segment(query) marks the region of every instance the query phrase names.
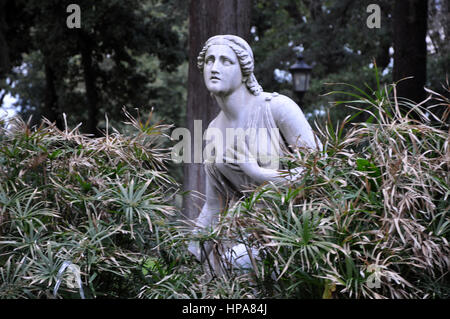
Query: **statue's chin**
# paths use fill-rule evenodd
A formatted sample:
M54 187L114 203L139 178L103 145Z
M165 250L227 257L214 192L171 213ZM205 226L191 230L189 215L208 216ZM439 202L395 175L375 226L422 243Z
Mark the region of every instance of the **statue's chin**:
M222 83L208 83L206 86L209 92L214 95L219 97L226 96L232 93L235 89L236 88L229 88L231 87L226 88L222 87L224 86L220 84Z
M208 90L211 94L219 96L224 95L225 92L219 88L215 86L208 86L207 88Z

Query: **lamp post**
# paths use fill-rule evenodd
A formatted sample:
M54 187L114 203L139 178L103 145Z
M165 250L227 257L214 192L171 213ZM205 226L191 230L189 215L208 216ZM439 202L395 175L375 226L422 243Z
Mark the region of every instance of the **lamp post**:
M297 59L296 63L289 68L290 73L291 71L293 82L293 88L298 98L300 103L305 93L309 88L309 84L312 67L305 63L303 59L303 55L300 53L297 54Z

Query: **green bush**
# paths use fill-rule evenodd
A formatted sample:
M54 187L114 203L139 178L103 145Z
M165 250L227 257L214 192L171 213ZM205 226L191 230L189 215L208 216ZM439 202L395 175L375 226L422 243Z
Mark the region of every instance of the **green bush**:
M299 150L285 161L287 166L305 166L302 178L286 185L265 184L241 200L223 216L219 226L209 235L217 245L229 238L259 250L259 258L255 259L256 269L253 274L259 297L286 298L448 298L450 294L449 276L450 256L449 240L450 232L449 200L450 194L450 152L448 126L417 105L395 96L395 85L379 87L369 93L353 86L353 92L346 93L352 100L337 102L368 113L369 121L345 126L350 117L336 129L329 125L319 131L325 147L323 151ZM450 108L449 99L429 91L435 102ZM409 117L414 111L414 118L422 117L420 122ZM409 114L403 114L404 109L412 110Z
M32 130L19 118L0 134L0 298L53 298L55 284L60 285L56 297L79 298L78 286L70 288L64 281L69 273L58 273L70 262L80 267L82 284L86 297L191 298L448 298L450 294L449 276L450 236L449 198L450 194L449 154L448 111L440 121L419 106L395 96L395 85L381 87L377 80L377 88L366 92L351 85L353 91L338 94L350 96L352 100L337 102L368 114L367 122L349 124L350 116L335 129L330 123L318 131L324 146L323 152L300 149L284 160L287 167L302 166L306 169L297 181L279 185L267 183L249 193L223 214L217 227L207 234L194 234L172 205L178 187L163 166L169 154L159 146L167 127L145 124L127 114L131 130L125 134L106 132L103 138L89 138L78 133L77 129L60 131L49 123ZM229 269L222 275L215 274L187 252L186 242L196 240L213 242L219 253L224 243L231 240L259 250L259 257L253 256L254 268L251 272ZM449 99L430 91L433 103L450 110Z
M143 271L147 261L152 258L162 258L159 249L161 229L168 228L169 216L174 214L174 208L171 204L178 189L177 185L164 169L169 153L160 147L167 126L144 124L125 111L128 120L129 132L125 135L114 130L105 132L104 137L90 138L79 133L77 128L60 131L53 124L46 122L37 128L31 128L19 118L13 119L6 128L0 130L0 298L24 297L28 298L53 297L53 289L58 279L62 280L55 297L80 298L78 285L67 285L70 274L67 270L58 274L63 264L71 262L80 268L83 289L87 298L102 297L136 297L146 281Z

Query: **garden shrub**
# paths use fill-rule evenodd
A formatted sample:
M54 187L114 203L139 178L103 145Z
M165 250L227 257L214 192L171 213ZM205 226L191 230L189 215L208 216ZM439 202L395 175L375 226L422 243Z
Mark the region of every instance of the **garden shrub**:
M179 187L168 174L164 167L170 153L160 147L168 126L143 123L126 112L128 131L126 135L108 127L103 137L93 138L80 134L78 128L60 131L53 124L46 121L39 127L30 128L21 118L14 118L0 131L0 298L53 298L55 283L61 278L55 297L80 298L78 286L67 284L68 276L73 275L67 270L57 275L64 263L79 266L85 298L106 297L135 297L146 282L144 270L146 263L153 258L161 258L161 253L158 249L161 229L167 227L170 215L174 215L173 199Z
M368 122L348 124L349 116L337 129L328 124L318 132L324 145L323 151L300 149L285 159L287 166L305 166L303 176L294 182L281 185L265 184L243 198L221 218L219 225L209 236L219 247L222 241L230 238L259 250L259 257L254 256L256 269L247 275L254 277L258 297L285 298L448 298L450 290L449 280L450 190L450 147L449 128L445 118L437 120L430 112L411 102L396 97L394 85L379 87L369 93L351 85L354 90L347 94L352 100L337 102L369 114ZM449 99L430 91L430 101L450 108ZM401 111L407 107L411 112L406 114Z
M164 168L169 153L162 149L159 142L167 127L143 123L127 113L131 130L125 134L105 132L104 138L90 138L78 133L77 129L60 131L49 122L33 130L18 118L0 133L0 298L52 297L59 271L70 262L79 266L86 297L191 298L449 298L450 170L448 111L442 112L442 119L435 118L430 110L395 96L395 85L381 87L377 79L377 89L366 91L351 85L352 91L338 94L350 96L352 100L336 102L369 114L365 123L351 123L351 116L335 128L329 122L318 131L324 150L298 149L283 160L286 167L303 166L305 170L300 179L284 184L267 183L249 192L220 217L218 225L209 233L195 234L171 203L179 188ZM216 275L187 252L186 243L191 240L212 241L218 249L224 241L231 240L259 250L259 256L253 256L254 270L229 269L224 275ZM430 91L428 103L450 109L449 98ZM56 297L80 298L77 287L70 288L62 282Z

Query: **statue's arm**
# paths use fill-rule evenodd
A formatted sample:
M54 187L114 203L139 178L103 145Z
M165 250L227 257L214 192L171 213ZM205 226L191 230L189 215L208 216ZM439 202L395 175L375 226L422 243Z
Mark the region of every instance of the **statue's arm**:
M322 148L320 141L315 138L313 131L300 108L296 103L286 96L279 95L271 101L271 111L277 126L288 144L295 147ZM246 161L241 161L240 166L243 171L254 180L259 183L267 181L278 182L283 182L287 179L296 179L296 175L300 174L304 170L301 167L292 169L290 176L282 177L279 171L273 169L260 167L254 158ZM241 154L250 154L245 150L237 150Z
M207 173L206 180L206 191L205 189L206 200L198 217L196 221L196 226L199 228L203 228L214 227L218 220L219 213L224 209L225 203L222 203L223 200L220 198L219 194L212 184L211 178Z
M276 124L280 130L280 132L286 140L286 141L290 146L299 147L305 147L314 149L319 148L320 150L322 146L320 142L314 135L313 131L304 114L298 105L294 101L287 97L282 95L280 95L273 99L273 102L271 110Z
M218 193L213 186L211 182L211 178L207 173L206 180L206 200L199 215L195 221L194 234L199 232L203 229L213 228L218 222L220 212L224 209L224 203L222 203L221 199ZM212 248L211 243L205 242L202 249L198 241L194 241L189 242L188 249L198 260L203 262L204 260L209 254Z
M207 172L205 183L205 192L206 200L198 217L196 221L196 226L202 228L211 227L215 226L218 219L218 214L224 209L225 205L222 201L218 192L214 187L214 183L211 176ZM217 117L213 120L212 120L208 127L208 130L213 129L217 129L216 124Z

